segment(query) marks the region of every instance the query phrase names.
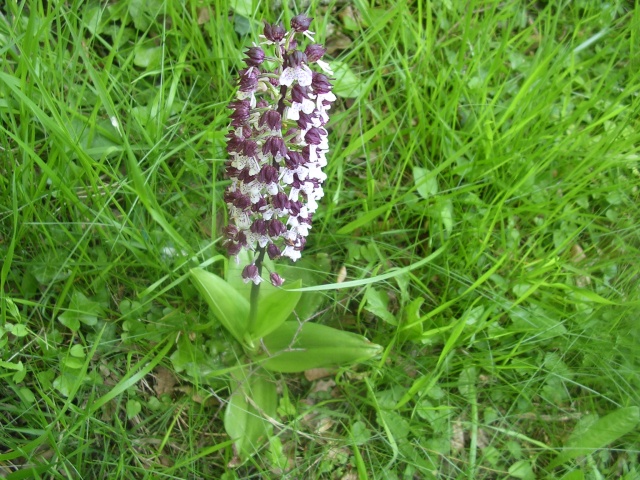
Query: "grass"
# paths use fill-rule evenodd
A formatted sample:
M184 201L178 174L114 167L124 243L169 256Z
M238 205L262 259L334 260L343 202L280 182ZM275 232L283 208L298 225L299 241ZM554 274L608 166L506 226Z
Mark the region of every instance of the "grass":
M8 478L542 478L639 478L638 421L640 398L639 314L640 182L640 10L630 2L363 2L312 2L307 11L335 63L338 97L330 126L331 154L325 191L302 262L308 268L330 272L324 283L333 283L344 266L348 280L364 279L413 264L442 248L431 262L393 278L350 289L323 291L320 322L361 333L385 348L382 358L316 379L298 375L276 376L281 394L275 435L261 453L238 467L222 421L229 383L227 369L241 352L210 317L186 274L198 264L220 273L224 267L221 230L224 225L224 134L242 51L261 31L261 21L287 20L303 7L270 7L271 2L82 1L34 2L6 4L0 19L0 476Z

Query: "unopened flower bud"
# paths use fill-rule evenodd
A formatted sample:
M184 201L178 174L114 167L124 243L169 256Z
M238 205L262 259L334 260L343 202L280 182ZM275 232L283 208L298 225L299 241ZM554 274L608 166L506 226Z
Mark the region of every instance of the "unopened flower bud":
M278 43L284 38L285 32L284 28L280 25L273 25L266 23L264 29L263 34L268 40L274 43Z
M270 279L273 286L279 287L283 285L284 281L284 279L274 272L273 271L270 275Z
M311 22L314 19L301 14L296 16L292 18L290 24L292 29L298 32L302 33L308 30Z

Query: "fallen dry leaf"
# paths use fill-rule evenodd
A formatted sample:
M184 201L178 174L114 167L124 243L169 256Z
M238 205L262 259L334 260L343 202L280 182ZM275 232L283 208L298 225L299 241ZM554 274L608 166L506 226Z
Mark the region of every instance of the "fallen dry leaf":
M157 396L160 396L164 394L169 394L173 393L177 381L175 377L171 371L163 367L158 367L155 372L155 379L156 381L154 387Z

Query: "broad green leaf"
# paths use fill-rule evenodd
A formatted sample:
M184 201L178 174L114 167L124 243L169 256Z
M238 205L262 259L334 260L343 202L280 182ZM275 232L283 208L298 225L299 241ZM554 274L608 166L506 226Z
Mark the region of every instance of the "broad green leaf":
M129 420L133 418L141 412L142 407L140 402L136 400L132 399L129 399L126 404L126 415Z
M334 73L335 82L333 92L337 96L345 98L356 98L360 96L364 90L364 82L355 74L347 63L337 60L335 60L329 63Z
M633 406L619 409L599 419L587 428L578 432L574 432L569 438L565 444L563 450L550 465L550 468L554 468L569 460L592 453L597 449L603 448L619 439L622 436L634 430L640 421L640 407Z
M85 358L85 354L83 346L79 344L74 344L71 348L69 352L72 357L81 358Z
M365 310L380 318L391 325L399 325L394 315L387 309L389 300L385 293L378 290L370 286L365 294L366 303Z
M190 272L195 285L209 306L213 314L222 324L239 342L243 343L244 337L248 328L249 302L226 281L214 274L199 268L193 268Z
M27 327L23 324L18 323L12 326L11 333L17 337L23 337L27 335L28 331Z
M264 337L263 341L268 353L262 357L263 361L262 365L267 369L284 373L300 372L313 368L337 366L366 360L380 353L383 347L369 342L365 337L352 333L313 323L300 324L294 321L288 321L268 336Z
M420 321L420 309L425 299L421 297L417 297L410 302L405 309L403 323L410 326L407 330L403 330L402 333L408 338L415 341L418 341L423 332L423 327Z
M273 288L268 290L262 287L259 296L256 324L251 327L250 335L252 340L257 340L274 331L286 320L293 311L301 297L302 293L298 291L291 292L283 288ZM302 285L301 279L288 285L291 288L300 288Z
M439 202L439 211L440 219L444 228L448 235L450 235L453 229L453 205L450 199Z
M80 327L81 322L91 326L96 324L99 316L101 316L103 312L99 303L89 299L82 292L75 291L72 295L68 309L65 312L58 316L58 320L64 325L73 331L77 331Z
M433 174L427 169L419 167L413 167L413 173L414 181L419 195L426 200L438 193L438 184L435 172Z
M225 429L233 441L237 453L242 459L246 459L258 451L268 438L272 430L272 424L270 420L276 416L277 396L276 387L274 383L262 375L254 374L248 378L244 375L239 375L237 385L232 394L226 409L224 421Z
M566 334L566 329L553 313L539 306L535 305L527 310L517 306L513 307L509 312L509 316L513 323L508 329L520 332L531 332L541 339L548 339Z
M162 57L162 47L148 47L138 46L135 50L134 60L133 61L136 66L143 68L149 69L153 69L157 68L160 64Z
M529 461L525 460L519 460L509 467L509 474L514 477L525 480L535 480L536 477L533 471L532 465Z

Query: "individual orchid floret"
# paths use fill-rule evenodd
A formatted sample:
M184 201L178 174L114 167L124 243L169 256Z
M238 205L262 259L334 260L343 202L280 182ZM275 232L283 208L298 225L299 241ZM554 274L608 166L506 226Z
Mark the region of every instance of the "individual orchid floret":
M263 280L261 276L262 262L266 254L272 261L285 257L295 261L300 258L312 225L312 218L324 193L321 187L327 175L321 170L327 165L328 133L325 126L329 120L328 111L335 98L328 76L314 70L316 65L326 73L331 70L322 59L326 51L322 45L314 43L304 46L304 37L314 39L309 29L312 19L304 15L298 15L291 20L289 32L279 25L265 24L261 45L247 48L244 62L248 67L239 71L238 90L235 100L230 103L230 131L227 137L227 149L229 156L226 172L230 182L224 197L229 213L229 224L225 231L228 253L236 257L243 249L254 253L253 262L243 268L242 278L257 285ZM281 286L284 280L274 272L268 277L273 285Z

